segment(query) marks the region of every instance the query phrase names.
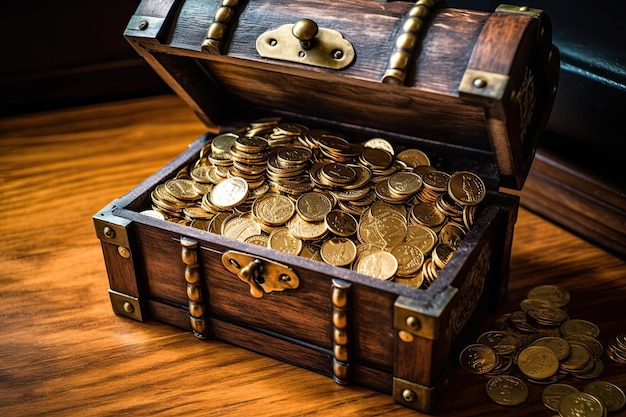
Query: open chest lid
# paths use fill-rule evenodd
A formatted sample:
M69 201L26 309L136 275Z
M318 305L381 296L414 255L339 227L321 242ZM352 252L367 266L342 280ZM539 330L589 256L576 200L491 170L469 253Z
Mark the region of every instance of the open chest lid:
M438 5L438 0L421 0L417 2L370 0L352 1L284 0L262 1L226 0L211 2L196 0L143 0L127 26L125 37L177 94L181 96L210 128L220 131L223 127L269 115L278 115L351 128L363 127L373 134L391 133L397 138L417 138L434 146L441 144L460 154L467 152L493 168L486 170L490 182L505 188L521 189L530 168L539 137L547 121L555 95L559 68L558 50L551 44L551 24L545 12L527 7L501 6L493 13L447 8Z

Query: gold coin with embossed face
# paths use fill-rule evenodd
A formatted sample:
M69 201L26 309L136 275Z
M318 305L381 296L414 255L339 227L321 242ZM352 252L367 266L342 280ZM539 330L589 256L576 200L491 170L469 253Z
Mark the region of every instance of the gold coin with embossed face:
M401 243L391 248L390 253L397 259L398 263L397 275L400 277L411 277L418 273L422 267L424 259L424 255L418 247L409 243Z
M462 172L457 172L450 176L447 186L449 195L457 202L462 205L475 205L481 202L484 198L486 194L486 188L484 183L480 177L473 173L464 171Z
M559 369L559 360L556 354L550 349L544 346L530 346L523 350L518 357L518 366L521 372L526 376L535 380L544 380L551 377L556 374Z
M491 347L481 344L472 344L465 347L459 355L459 362L462 368L466 371L473 374L484 374L489 372L495 368L498 362L497 354Z
M327 239L322 245L320 249L320 255L323 261L331 265L340 266L348 265L353 262L356 257L357 252L356 245L349 239L343 237Z
M465 236L465 230L461 226L457 224L452 222L447 222L441 229L438 234L440 242L454 248L458 248Z
M500 405L509 406L513 406L521 404L528 398L528 388L524 382L520 379L509 375L499 375L489 380L486 385L486 390L487 394L491 400Z
M301 252L302 248L302 241L296 237L291 233L287 227L279 227L272 231L269 236L268 243L268 247L283 252L295 255L297 255Z
M371 243L376 244L385 248L394 246L404 241L408 228L406 220L402 215L394 211L390 210L380 212L375 216L363 216L358 226L358 236L363 243Z
M489 331L482 334L477 340L478 343L486 345L492 348L498 355L509 355L516 351L521 345L521 340L512 333L504 331Z
M242 203L247 198L249 189L248 184L244 179L236 177L228 178L223 180L214 186L209 195L209 199L210 203L220 208L229 209Z
M296 210L305 221L322 221L331 210L334 204L333 200L325 194L318 192L310 192L300 195L298 198L295 205Z
M383 251L374 251L358 259L355 268L356 271L362 274L368 275L375 278L386 280L392 280L398 269L398 261L391 253Z
M252 205L252 214L262 223L269 226L277 226L285 224L294 214L295 208L293 201L288 197L280 194L272 193L266 193L257 198Z

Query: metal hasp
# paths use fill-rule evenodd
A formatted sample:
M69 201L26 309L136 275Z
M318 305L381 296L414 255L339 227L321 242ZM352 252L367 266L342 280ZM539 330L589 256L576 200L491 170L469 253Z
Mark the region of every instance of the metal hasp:
M341 33L335 30L320 27L313 21L309 19L300 19L294 24L287 24L266 32L257 38L256 45L257 51L262 57L276 59L331 69L343 69L352 63L355 57L355 52L351 43L343 37Z
M249 285L251 295L256 298L262 298L264 294L276 291L283 291L289 289L296 289L299 285L299 277L290 267L273 261L239 252L235 251L227 251L222 256L222 262L227 270L237 275L239 279Z

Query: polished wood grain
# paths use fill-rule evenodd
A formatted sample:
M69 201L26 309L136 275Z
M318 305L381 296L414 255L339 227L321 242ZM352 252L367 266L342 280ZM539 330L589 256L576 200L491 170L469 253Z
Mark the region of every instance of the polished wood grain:
M310 415L372 416L376 415L417 416L421 414L395 404L390 397L364 388L338 386L329 378L217 341L199 341L190 333L156 322L140 323L113 315L107 291L108 284L99 240L95 236L91 217L112 200L122 195L173 158L206 130L187 106L174 95L2 119L0 121L0 414L8 416L54 415L240 415L281 416ZM512 312L531 287L540 284L560 284L571 291L570 317L590 319L600 326L602 343L618 331L626 331L626 263L524 209L520 211L513 244L508 296L496 313ZM484 392L485 378L464 373L454 359L449 384L433 414L449 416L486 416L553 415L540 403L541 386L530 385L530 399L520 407L504 408L489 402ZM604 358L607 367L602 378L626 388L626 367ZM483 330L491 327L495 313L482 323ZM566 380L580 388L586 381Z

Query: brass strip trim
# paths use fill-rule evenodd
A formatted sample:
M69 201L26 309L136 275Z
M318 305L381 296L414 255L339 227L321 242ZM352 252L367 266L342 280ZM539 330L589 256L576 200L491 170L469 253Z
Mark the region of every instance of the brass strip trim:
M349 290L352 284L336 279L332 279L332 291L331 298L333 307L332 311L333 337L333 355L332 370L333 378L337 384L344 385L349 383L350 342L349 330L350 320L349 308L350 308Z
M393 51L389 59L385 73L381 81L383 83L390 84L403 85L412 59L412 55L418 44L418 39L423 31L427 21L432 13L432 9L438 4L440 0L418 0L412 8L408 12L402 24L400 32L395 40Z
M238 14L239 13L238 6L244 2L243 0L223 0L221 5L215 13L213 23L209 26L205 40L202 42L201 49L205 53L217 55L221 55L226 36L231 30Z
M203 288L199 264L199 248L198 241L187 237L181 236L180 240L181 248L181 256L184 266L185 264L184 276L187 287L187 292L189 311L190 325L195 336L200 339L207 339L208 335L205 317L204 300L205 288Z

